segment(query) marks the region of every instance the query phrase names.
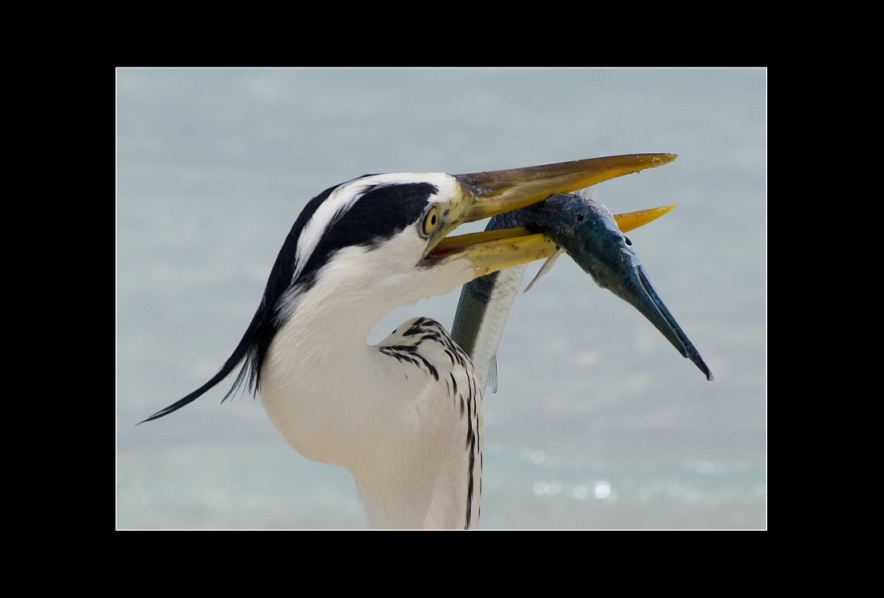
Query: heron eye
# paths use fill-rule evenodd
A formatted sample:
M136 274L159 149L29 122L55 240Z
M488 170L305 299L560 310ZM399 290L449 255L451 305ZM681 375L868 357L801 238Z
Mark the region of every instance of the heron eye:
M625 242L628 246L631 246L632 244L631 240L628 237L624 236Z
M425 237L429 237L439 226L441 219L439 215L439 208L433 205L427 213L423 221L422 228L422 232Z

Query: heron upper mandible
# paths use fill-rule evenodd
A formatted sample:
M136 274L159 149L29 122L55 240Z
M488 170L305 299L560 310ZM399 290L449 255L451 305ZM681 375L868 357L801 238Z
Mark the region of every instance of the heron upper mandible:
M340 466L350 471L373 527L386 528L472 528L478 526L482 485L483 397L489 359L493 356L515 287L511 282L502 292L505 311L493 326L478 326L485 314L466 318L462 311L473 308L464 295L459 310L454 339L437 321L422 317L404 322L377 346L366 344L373 326L393 309L433 295L442 295L484 276L555 255L561 242L521 227L455 236L446 236L461 224L526 208L557 194L573 192L612 178L668 163L676 157L671 154L632 154L473 174L407 173L365 175L326 189L305 206L282 245L256 312L243 337L220 371L202 386L144 421L158 419L193 401L242 366L229 393L244 385L258 393L272 423L292 447L308 459ZM689 351L676 332L668 334L665 308L650 288L638 302L648 302L648 316L686 357ZM657 215L632 217L630 228L651 220ZM484 347L481 366L470 357Z

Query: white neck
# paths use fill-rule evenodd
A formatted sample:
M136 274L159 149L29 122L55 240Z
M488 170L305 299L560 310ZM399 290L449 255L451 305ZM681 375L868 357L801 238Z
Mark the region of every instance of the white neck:
M402 363L367 344L366 340L376 322L393 308L428 294L446 292L469 280L471 274L457 266L449 272L413 275L415 290L401 288L401 281L391 281L396 293L388 293L378 280L367 294L365 277L338 276L326 272L300 300L292 315L272 341L262 372L260 393L263 404L275 427L298 452L313 460L340 465L351 472L373 527L464 527L468 468L464 444L466 425L456 404L439 396L446 386L412 365ZM357 248L348 248L355 262L364 264ZM338 256L334 264L346 264L348 255ZM468 388L467 378L460 381L462 390ZM472 475L480 475L479 463Z

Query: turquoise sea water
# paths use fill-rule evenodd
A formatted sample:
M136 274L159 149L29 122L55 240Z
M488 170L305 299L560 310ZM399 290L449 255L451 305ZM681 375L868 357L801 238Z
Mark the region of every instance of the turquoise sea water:
M762 528L766 526L766 79L764 70L652 69L321 69L122 69L117 79L117 524L120 528L319 528L366 527L363 513L347 471L307 461L292 451L270 425L259 402L242 395L219 406L226 384L170 417L137 427L133 424L205 382L227 357L251 318L282 240L303 205L325 187L367 172L414 171L470 172L624 153L671 151L681 156L674 164L600 185L595 197L617 212L676 202L680 207L659 221L629 234L658 291L716 375L711 384L635 310L595 284L566 257L528 293L517 297L498 355L499 391L485 397L486 445L482 528ZM458 293L394 310L376 326L373 343L410 316L429 315L450 326Z

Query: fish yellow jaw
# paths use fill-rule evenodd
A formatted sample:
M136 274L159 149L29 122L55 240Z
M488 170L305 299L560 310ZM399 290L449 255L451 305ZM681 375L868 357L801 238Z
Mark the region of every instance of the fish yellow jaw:
M615 214L614 218L621 232L625 233L649 223L666 214L677 206L674 204L670 204L664 206L643 210L619 214Z

